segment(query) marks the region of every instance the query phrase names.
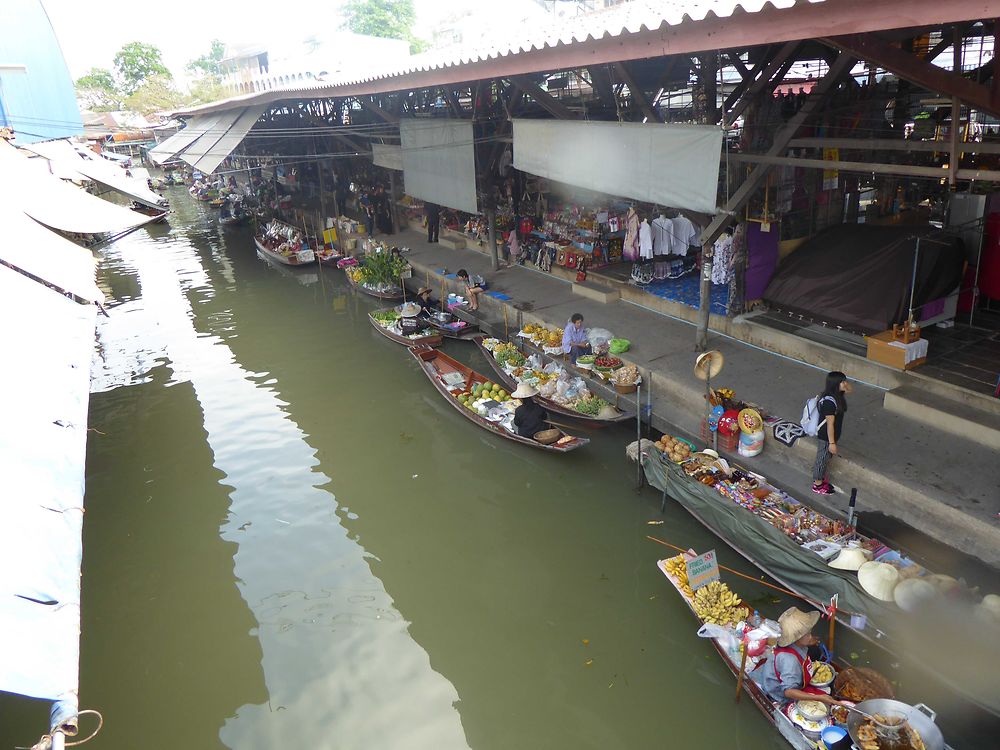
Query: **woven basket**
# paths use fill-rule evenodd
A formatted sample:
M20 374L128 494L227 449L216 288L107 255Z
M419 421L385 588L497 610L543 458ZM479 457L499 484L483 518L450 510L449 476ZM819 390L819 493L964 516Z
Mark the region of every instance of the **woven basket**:
M561 436L561 430L553 428L536 433L533 437L534 440L542 444L549 445L556 442Z
M625 385L617 384L614 385L616 391L621 394L627 394L636 393L638 386L637 382L632 384Z

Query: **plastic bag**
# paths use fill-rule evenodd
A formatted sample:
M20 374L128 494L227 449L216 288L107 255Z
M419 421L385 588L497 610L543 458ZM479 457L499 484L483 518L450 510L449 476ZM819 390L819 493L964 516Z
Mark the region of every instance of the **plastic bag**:
M597 348L608 343L614 336L609 330L600 328L592 328L588 330L588 340L592 347Z
M612 338L609 342L609 350L611 354L617 355L628 351L630 347L630 340L619 338Z

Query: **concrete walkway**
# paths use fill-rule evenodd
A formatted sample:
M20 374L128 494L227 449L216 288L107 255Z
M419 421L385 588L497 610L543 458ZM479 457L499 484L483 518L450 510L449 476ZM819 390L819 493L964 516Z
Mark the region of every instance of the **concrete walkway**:
M773 479L805 502L827 510L846 511L850 488L859 488L858 511L877 511L898 519L946 545L1000 568L1000 462L996 451L883 409L884 390L855 382L841 442L842 455L832 461L831 479L841 492L828 498L816 495L809 490L816 440L802 437L790 448L774 440L769 429L764 453L754 459L735 458L738 462ZM633 343L623 360L636 365L652 387L653 427L676 434L685 434L699 444L698 431L704 408L704 384L693 377L695 331L691 324L618 299L605 303L574 294L572 283L530 268L515 266L493 273L488 256L480 251L427 244L422 235L407 229L393 239L412 250L406 256L414 268L414 287L429 278L437 296L444 284L452 291L461 291L456 281L445 277L463 267L488 279L491 291L510 295L508 301L482 296L481 315L502 327L504 305L513 334L520 321L564 326L573 312L583 313L587 325L606 328ZM825 371L713 332L709 347L723 351L727 365L714 386L732 388L740 399L757 403L767 412L798 423L804 402L823 386Z

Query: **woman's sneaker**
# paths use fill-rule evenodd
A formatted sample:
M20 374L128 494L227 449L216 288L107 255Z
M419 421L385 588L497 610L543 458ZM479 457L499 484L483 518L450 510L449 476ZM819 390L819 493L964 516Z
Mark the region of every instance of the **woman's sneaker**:
M819 485L812 485L812 491L817 494L824 495L830 495L835 494L835 490L827 481Z

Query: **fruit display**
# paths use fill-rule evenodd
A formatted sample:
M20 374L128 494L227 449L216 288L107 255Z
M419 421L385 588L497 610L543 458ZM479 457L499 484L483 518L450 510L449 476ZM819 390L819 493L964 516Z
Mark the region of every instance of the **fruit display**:
M749 608L742 606L742 600L728 588L727 584L717 580L709 583L695 591L693 602L696 613L706 623L721 625L734 625L745 620L749 615Z
M371 313L371 317L384 327L388 327L401 318L400 313L395 310L381 310Z
M595 396L589 396L577 400L573 405L574 409L579 412L590 416L597 416L603 407L610 406L610 403L603 399Z
M620 368L613 373L611 380L615 385L633 385L639 382L640 378L638 368L633 365L628 365Z
M835 675L832 667L827 662L814 662L811 677L812 683L820 687L832 683Z
M526 359L512 342L498 342L495 346L492 351L495 360L503 366L520 367L526 363Z
M623 366L623 361L617 357L607 355L597 357L594 362L594 365L596 369L604 371L609 371L617 369Z
M543 326L534 324L526 324L521 332L538 346L551 347L561 346L564 330L561 328L556 328L548 329Z
M664 434L655 444L660 453L669 460L676 463L680 463L690 458L692 449L690 444L685 441Z
M471 389L456 396L458 400L463 406L484 416L487 410L485 404L491 400L502 404L511 400L510 395L498 385L488 381L489 382L474 385Z
M592 366L596 359L596 355L582 355L577 358L577 365L587 365Z
M688 580L687 565L683 553L665 561L664 566L669 575L676 580L684 595L689 599L694 599L694 593L690 587Z

